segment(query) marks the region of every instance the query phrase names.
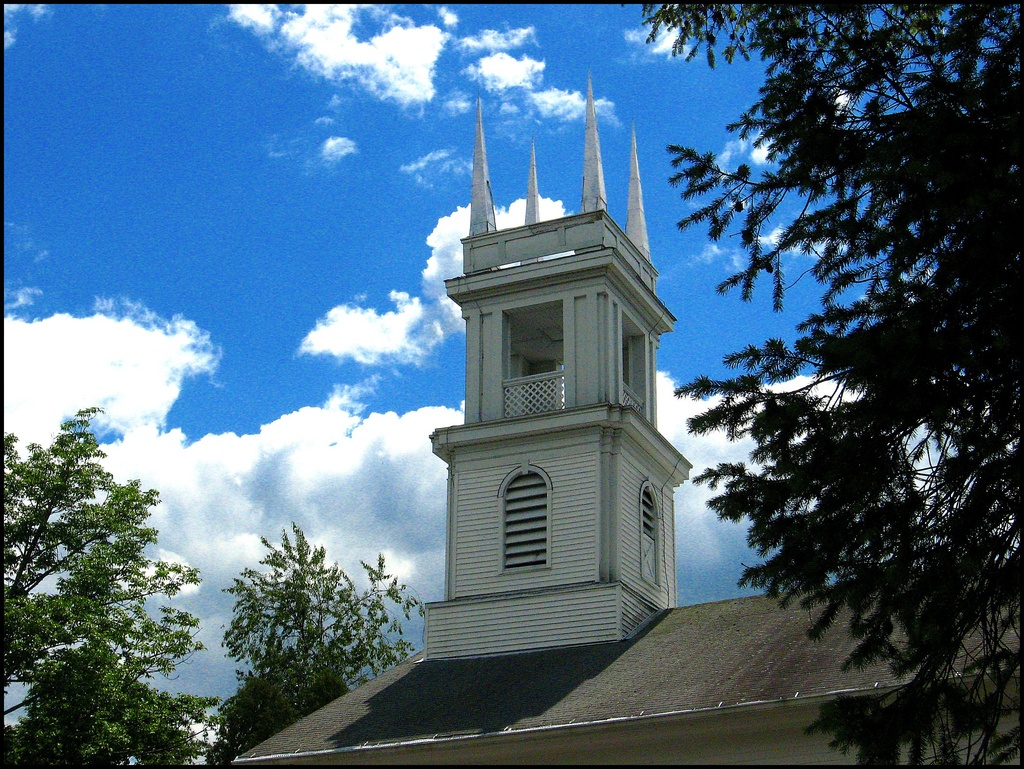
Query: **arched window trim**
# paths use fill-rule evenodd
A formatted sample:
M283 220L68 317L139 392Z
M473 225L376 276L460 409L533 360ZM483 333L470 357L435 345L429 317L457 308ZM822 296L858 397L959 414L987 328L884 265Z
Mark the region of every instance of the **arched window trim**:
M656 488L646 479L641 485L638 497L638 532L640 551L640 568L641 578L649 583L656 585L660 584L662 535L661 530L661 507ZM646 505L645 498L649 495L650 504ZM649 526L652 530L651 534L646 530Z
M500 500L501 524L501 551L500 555L501 571L506 572L518 572L542 568L549 568L551 563L551 507L552 485L550 477L542 468L529 464L524 464L510 472L506 475L499 487L497 496ZM544 541L545 553L543 562L508 565L509 554L507 537L508 533L507 517L507 493L510 486L516 479L531 474L536 475L544 481L546 494L544 502Z
M514 479L520 475L528 473L535 473L539 475L544 479L549 491L549 500L550 498L550 491L552 487L552 483L550 477L545 470L532 464L524 463L509 472L502 481L500 485L496 497L503 498L508 486Z

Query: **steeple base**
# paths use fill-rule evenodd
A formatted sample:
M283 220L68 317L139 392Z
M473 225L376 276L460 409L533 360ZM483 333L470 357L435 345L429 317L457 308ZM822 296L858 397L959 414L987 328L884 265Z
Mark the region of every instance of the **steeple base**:
M622 582L601 583L593 582L431 603L426 606L424 659L469 657L622 640L659 610Z

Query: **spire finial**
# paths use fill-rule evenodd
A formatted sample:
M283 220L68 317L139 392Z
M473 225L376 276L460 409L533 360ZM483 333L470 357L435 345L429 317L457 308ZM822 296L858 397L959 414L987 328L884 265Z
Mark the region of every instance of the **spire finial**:
M496 231L495 214L487 164L482 118L481 100L478 96L476 131L473 164L473 174L470 213L470 236Z
M534 142L531 140L531 151L527 194L526 201L526 208L525 225L536 224L539 220L539 207L540 199L538 189L536 170L535 149Z
M588 72L585 139L583 186L581 206L581 212L601 210L606 210L607 206L595 107L590 73Z
M626 231L627 236L649 261L650 253L637 155L635 129L635 124L632 130L627 222Z

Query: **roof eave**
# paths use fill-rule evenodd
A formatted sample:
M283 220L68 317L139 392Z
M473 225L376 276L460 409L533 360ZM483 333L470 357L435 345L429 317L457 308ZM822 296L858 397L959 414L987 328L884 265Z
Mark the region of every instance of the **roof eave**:
M555 732L582 734L593 731L652 722L674 723L721 713L754 713L797 704L808 707L842 695L889 692L898 689L896 685L884 686L877 684L873 687L841 689L801 696L799 692L791 697L688 709L655 713L646 713L595 720L529 727L520 729L509 728L499 732L439 735L392 742L381 742L321 750L274 754L265 756L236 758L232 764L246 764L292 762L303 760L312 762L331 756L351 755L390 751L400 752L413 751L426 747L442 749L471 742L475 745L509 743Z

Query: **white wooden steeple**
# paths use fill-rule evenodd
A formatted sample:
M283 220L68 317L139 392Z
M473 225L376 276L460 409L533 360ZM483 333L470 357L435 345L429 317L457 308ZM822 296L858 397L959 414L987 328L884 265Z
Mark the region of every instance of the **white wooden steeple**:
M676 606L673 488L686 479L691 464L656 430L656 355L661 335L671 331L675 319L656 295L656 272L649 255L634 143L631 164L627 235L607 212L592 86L588 77L582 213L539 222L535 151L531 152L525 225L496 231L478 103L470 233L463 241L463 275L446 281L447 295L461 306L466 325L466 424L436 430L431 437L434 451L449 469L445 600L427 605L424 652L427 658L464 657L623 639L657 611Z

